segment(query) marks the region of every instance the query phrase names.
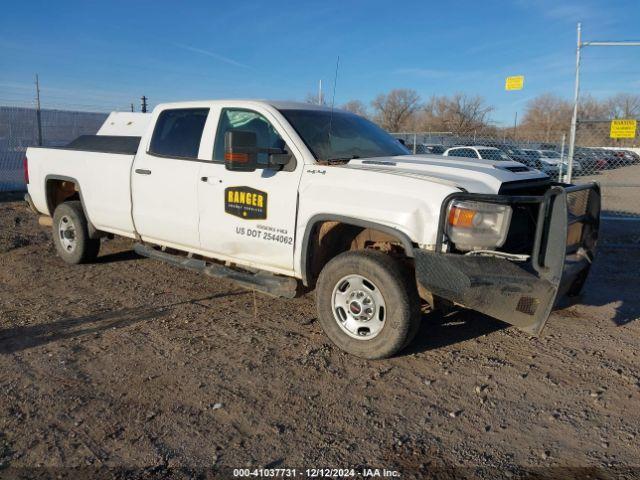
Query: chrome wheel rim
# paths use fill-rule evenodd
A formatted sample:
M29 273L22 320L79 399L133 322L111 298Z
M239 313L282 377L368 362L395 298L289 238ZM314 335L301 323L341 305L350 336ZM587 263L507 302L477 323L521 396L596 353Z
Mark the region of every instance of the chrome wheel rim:
M60 243L62 247L65 252L71 253L75 250L77 245L76 232L76 227L72 219L65 215L60 218L60 220L58 228L58 232Z
M352 274L341 278L334 287L332 295L332 309L335 319L341 330L351 337L360 340L370 340L378 335L384 327L387 313L385 300L379 288L370 280L363 276L356 274Z

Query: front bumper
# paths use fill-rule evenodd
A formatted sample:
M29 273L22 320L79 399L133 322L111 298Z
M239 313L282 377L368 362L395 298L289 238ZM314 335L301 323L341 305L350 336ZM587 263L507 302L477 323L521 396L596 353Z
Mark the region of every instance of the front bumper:
M443 204L438 236L438 242L435 252L415 248L414 253L417 280L425 289L438 296L514 325L531 334L540 334L553 308L562 298L579 294L594 258L599 226L600 204L600 190L596 183L581 185L554 185L543 196L517 196L469 194L463 193L450 195ZM468 199L496 203L519 204L538 204L538 217L533 245L529 261L517 262L500 257L456 254L442 252L442 243L445 238L444 221L448 205L452 199Z

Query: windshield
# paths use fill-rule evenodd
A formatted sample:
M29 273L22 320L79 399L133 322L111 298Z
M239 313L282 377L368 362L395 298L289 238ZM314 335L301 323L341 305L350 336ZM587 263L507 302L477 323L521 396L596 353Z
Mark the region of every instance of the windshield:
M523 153L528 157L534 159L540 159L542 156L540 152L533 150L524 150Z
M483 159L499 161L507 161L512 160L505 153L499 150L495 149L478 149L481 158Z
M300 136L316 159L325 161L332 160L403 155L411 153L393 137L373 123L354 114L338 111L331 112L327 110L293 110L285 109L280 111Z

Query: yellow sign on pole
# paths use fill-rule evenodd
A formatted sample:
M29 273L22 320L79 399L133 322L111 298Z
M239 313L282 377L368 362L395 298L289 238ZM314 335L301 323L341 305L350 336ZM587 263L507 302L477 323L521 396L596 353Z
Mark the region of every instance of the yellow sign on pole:
M634 119L615 119L611 121L610 132L610 137L615 139L618 138L635 138L636 134L637 121Z
M520 90L523 88L524 82L524 78L523 74L518 76L511 76L506 78L505 85L505 90L509 91L510 90Z

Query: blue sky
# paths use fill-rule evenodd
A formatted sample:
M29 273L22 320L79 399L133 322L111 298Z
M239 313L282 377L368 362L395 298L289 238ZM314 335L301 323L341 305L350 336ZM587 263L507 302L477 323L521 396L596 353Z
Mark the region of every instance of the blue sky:
M34 1L11 2L11 9L3 8L0 24L0 104L29 105L33 100L33 76L40 73L43 106L99 110L126 109L144 93L152 102L213 98L267 98L303 100L308 93L316 91L321 78L330 96L337 54L341 56L335 104L358 98L367 104L378 94L394 88L414 88L424 98L458 92L481 95L496 108L491 118L499 124L511 124L516 110L521 114L528 99L548 91L570 99L573 89L576 21L583 21L583 40L640 39L640 1L541 0L411 1L243 1L229 2L207 1ZM599 48L584 49L583 92L602 97L618 92L640 92L640 47ZM504 76L525 74L525 89L518 92L504 92Z

